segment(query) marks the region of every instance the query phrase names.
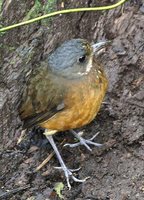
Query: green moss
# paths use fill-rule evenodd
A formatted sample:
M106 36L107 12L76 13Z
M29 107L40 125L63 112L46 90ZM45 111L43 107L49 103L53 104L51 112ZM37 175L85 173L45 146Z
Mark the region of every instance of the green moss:
M32 7L24 18L23 21L31 19L40 16L38 15L42 15L40 14L42 11L42 5L39 0L35 0L35 3L33 7Z
M39 16L39 14L41 11L42 6L39 0L35 0L35 4L34 5L29 11L25 17L24 20L28 20L33 18Z
M1 12L3 0L0 0L0 21L1 19L2 15L1 17ZM1 28L2 28L1 24L0 27Z
M0 32L0 37L4 35L6 32ZM0 27L1 28L2 28L1 24Z
M55 11L56 1L58 0L47 0L47 1L43 6L43 14L47 14L52 12ZM42 21L42 25L47 25L51 22L52 18L53 17L48 17L50 18L47 18L43 20Z
M4 0L0 0L0 11L1 13L1 8L3 1Z
M41 3L40 0L35 0L35 2L33 6L29 11L25 17L24 17L23 21L25 21L39 16L47 14L54 11L56 9L54 9L56 4L56 0L46 0L48 1L44 4ZM48 18L43 20L42 21L42 25L47 25L50 21L52 19Z
M12 46L6 45L4 43L0 43L0 47L2 50L2 48L6 50L11 52L15 51L16 48Z
M44 13L46 14L51 12L54 11L54 8L56 4L56 0L48 0L46 4L44 6Z

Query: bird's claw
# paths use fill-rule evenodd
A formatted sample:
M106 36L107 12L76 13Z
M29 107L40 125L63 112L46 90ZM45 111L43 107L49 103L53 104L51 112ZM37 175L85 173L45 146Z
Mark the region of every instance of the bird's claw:
M89 139L85 139L83 138L78 134L77 133L78 137L77 137L80 141L79 142L72 144L68 143L64 145L65 146L63 147L68 146L72 148L76 147L80 145L84 145L89 151L93 151L92 150L89 146L89 145L93 145L99 147L103 146L102 145L102 144L94 142L93 141L97 136L99 133L100 132L96 133L93 137Z
M65 166L66 167L53 167L60 170L63 170L66 178L67 183L69 190L71 189L70 180L69 182L69 177L70 177L76 182L81 182L82 183L86 181L89 177L87 177L84 179L80 179L76 178L73 174L73 172L79 171L80 169L81 168L73 169L69 169Z
M80 167L76 169L69 169L69 171L74 172L76 172L80 170L82 168ZM56 169L63 170L63 168L61 167L53 167Z
M91 141L95 139L99 134L101 132L97 132L96 134L89 139Z

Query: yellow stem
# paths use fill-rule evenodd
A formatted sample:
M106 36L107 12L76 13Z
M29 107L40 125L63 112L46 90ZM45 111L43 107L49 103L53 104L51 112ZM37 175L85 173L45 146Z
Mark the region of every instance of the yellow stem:
M64 14L76 12L89 11L95 11L108 10L113 9L121 5L128 0L121 0L115 4L108 6L97 7L83 8L76 8L64 10L62 10L50 13L36 18L32 19L22 22L15 24L5 27L1 28L0 31L1 32L3 32L17 27L30 24L31 23L33 23L40 20L50 17L61 14Z

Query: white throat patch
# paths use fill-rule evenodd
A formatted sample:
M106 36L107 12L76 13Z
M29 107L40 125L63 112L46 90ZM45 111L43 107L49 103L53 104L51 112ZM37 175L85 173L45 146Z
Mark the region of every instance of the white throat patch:
M92 58L90 58L88 64L87 63L86 73L87 73L91 70L92 66Z
M78 72L79 75L87 75L90 71L92 67L92 58L90 58L88 63L87 64L86 71L84 72Z

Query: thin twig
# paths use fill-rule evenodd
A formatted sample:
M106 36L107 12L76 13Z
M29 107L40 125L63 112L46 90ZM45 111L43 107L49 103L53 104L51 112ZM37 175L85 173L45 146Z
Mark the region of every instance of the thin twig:
M22 190L26 190L26 189L30 188L30 185L28 185L26 186L20 187L9 191L5 192L0 195L0 199L3 199L8 197L14 194L22 191Z

